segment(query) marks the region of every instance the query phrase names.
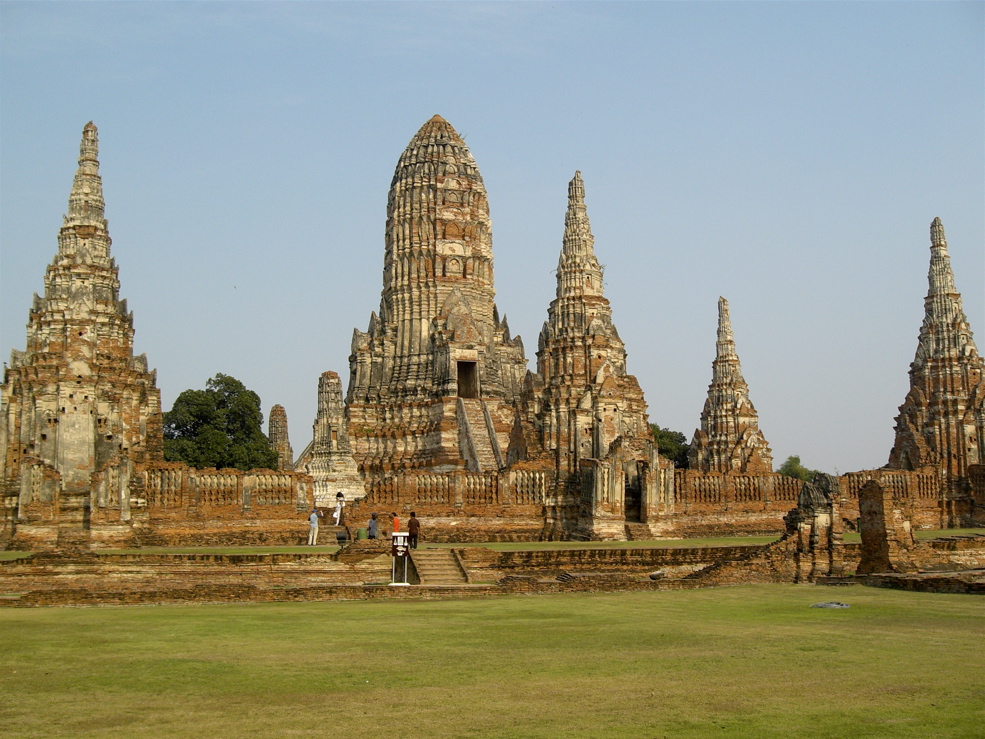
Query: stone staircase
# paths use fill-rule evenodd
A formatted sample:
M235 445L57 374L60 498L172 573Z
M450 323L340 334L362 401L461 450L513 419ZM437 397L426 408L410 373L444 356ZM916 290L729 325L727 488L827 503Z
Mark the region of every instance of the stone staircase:
M433 549L416 549L411 551L411 559L416 569L422 585L462 585L469 584L466 575L458 559L453 550L441 548Z
M466 430L478 467L477 472L488 471L499 470L498 457L493 445L498 443L490 435L483 404L480 399L469 399L459 398L460 415L464 417Z
M56 548L60 550L89 550L91 545L91 540L90 531L72 526L59 526L56 542Z
M648 525L644 523L626 523L625 526L626 537L628 541L649 541L655 539Z

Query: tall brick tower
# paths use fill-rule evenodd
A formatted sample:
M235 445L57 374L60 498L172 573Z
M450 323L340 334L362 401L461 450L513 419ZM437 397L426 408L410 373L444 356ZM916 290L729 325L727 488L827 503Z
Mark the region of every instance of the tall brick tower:
M939 468L952 485L968 476L968 466L985 462L985 365L976 348L969 323L963 311L961 295L956 290L943 226L939 218L935 218L930 228L931 246L928 293L925 299L925 316L920 330L917 350L909 371L910 389L896 419L896 436L888 464L889 468L910 469L931 466Z
M4 375L1 438L3 452L3 485L18 487L20 519L29 521L34 504L54 504L61 523L74 526L86 523L89 508L118 508L123 521L129 520L128 479L134 462L163 460L162 415L155 371L148 371L146 355L133 356L133 316L119 295L118 267L110 255L110 240L99 171L97 128L90 122L83 129L79 160L66 214L58 238L58 252L46 272L44 298L35 295L28 322L26 351L14 350Z
M594 242L586 207L584 181L577 171L568 186L568 202L562 248L558 263L556 296L549 306L548 317L539 336L537 358L538 375L544 386L540 425L545 449L554 450L557 456L559 472L563 475L577 472L580 459L606 457L613 441L624 434L649 438L646 403L635 377L626 374L626 350L612 321L611 306L603 291L603 271L595 255Z
M390 188L387 211L383 290L379 315L373 314L367 332L354 331L347 398L353 455L364 473L376 475L408 469L490 471L503 467L517 397L526 370L522 342L510 337L505 318L501 322L494 304L492 243L487 195L477 165L465 143L449 123L436 114L416 133L399 159Z
M278 454L277 469L289 471L294 471L294 461L293 452L289 438L289 430L286 410L282 405L276 404L271 407L268 423L268 436L271 448Z
M695 431L689 455L690 468L703 472L762 474L772 472L771 450L758 426L758 415L750 399L748 386L743 377L731 326L728 301L720 296L718 306L718 332L712 380L700 419L701 427Z
M543 448L554 455L557 477L564 490L579 493L579 529L591 538L625 538L625 523L646 521L648 512L656 512L659 463L648 426L646 401L635 377L626 373L626 350L613 323L610 303L603 292L603 271L595 254L594 241L585 203L585 186L579 171L569 183L562 248L558 263L556 296L549 306L548 317L538 338L537 373L531 379L534 398L534 421Z

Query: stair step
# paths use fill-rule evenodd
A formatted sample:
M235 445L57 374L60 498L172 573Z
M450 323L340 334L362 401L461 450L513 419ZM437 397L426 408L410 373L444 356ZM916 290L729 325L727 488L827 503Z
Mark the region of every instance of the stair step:
M496 470L498 466L497 459L492 445L493 441L490 437L481 400L471 399L462 399L462 406L468 423L475 449L477 460L482 470Z
M422 583L427 585L466 584L468 581L461 569L452 550L433 549L431 550L415 550L411 551L411 557Z
M643 523L625 523L625 530L628 541L643 541L654 539L652 532L647 524Z

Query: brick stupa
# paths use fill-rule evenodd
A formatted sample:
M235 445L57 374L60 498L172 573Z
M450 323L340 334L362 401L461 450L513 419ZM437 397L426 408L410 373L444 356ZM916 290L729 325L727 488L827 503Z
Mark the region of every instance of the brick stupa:
M26 351L14 350L4 375L2 417L3 485L19 487L18 518L27 524L47 506L54 506L61 541L68 531L88 530L90 512L98 508L119 523L130 520L128 483L135 463L163 460L162 414L155 371L149 371L146 355L133 356L134 317L120 297L119 269L110 254L110 239L99 170L97 128L91 121L83 129L78 166L58 240L58 252L46 271L44 297L35 296L28 320Z
M931 257L928 277L929 289L925 301L925 315L919 334L917 350L909 371L910 388L896 420L895 439L887 467L908 470L930 467L938 468L951 484L968 477L970 466L985 463L985 365L977 350L969 323L963 311L961 295L956 289L943 225L938 217L931 224Z

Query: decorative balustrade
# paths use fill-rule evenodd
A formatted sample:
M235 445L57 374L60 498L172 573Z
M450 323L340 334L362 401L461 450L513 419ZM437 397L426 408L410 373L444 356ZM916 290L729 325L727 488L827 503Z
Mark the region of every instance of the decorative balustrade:
M803 483L801 480L777 474L758 475L703 473L690 470L676 470L675 475L675 498L678 505L725 505L729 503L746 504L787 504L791 507L796 506ZM906 471L902 470L876 470L850 473L838 477L842 495L852 501L857 501L859 489L870 479L876 479L891 490L895 500L936 501L942 497L941 477L933 470Z
M454 504L454 497L450 483L450 479L447 475L433 474L421 474L413 478L416 483L416 495L413 505L427 505L448 506Z
M259 506L305 506L309 504L306 477L299 474L280 471L260 471L242 472L235 470L198 470L181 464L168 463L160 467L149 466L138 473L137 485L150 509L168 509L176 512L192 507L247 509Z
M462 501L465 506L489 506L498 504L498 476L492 473L487 474L466 474L462 481Z
M292 505L296 499L296 489L295 478L285 474L272 474L268 475L258 475L253 478L255 486L251 495L252 505Z
M555 481L555 476L553 472L518 470L509 473L509 482L513 490L513 500L516 505L542 505L546 504L549 496L554 487Z

